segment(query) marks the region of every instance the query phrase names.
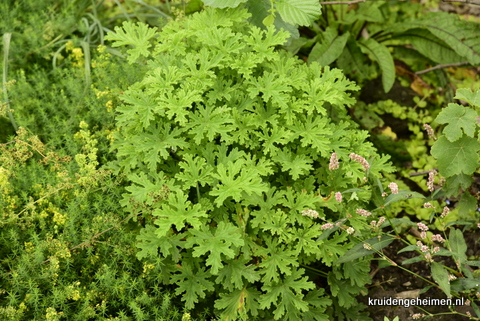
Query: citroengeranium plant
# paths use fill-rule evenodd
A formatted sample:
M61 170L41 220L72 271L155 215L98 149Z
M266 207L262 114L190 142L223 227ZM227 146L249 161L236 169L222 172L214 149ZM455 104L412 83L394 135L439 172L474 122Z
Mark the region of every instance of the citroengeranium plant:
M149 66L144 79L124 91L121 97L124 104L118 107L113 147L117 150L118 160L111 168L126 175L129 185L121 203L128 211L139 214L139 222L145 226L138 237L138 258L160 267L162 284L172 284L188 310L203 302L214 302L216 313L223 320L248 320L272 318L276 320L322 320L342 318L364 318L357 312L363 308L355 299L369 281L369 258L364 256L346 264L333 264L360 240L369 239L375 231L368 222L376 215L369 212L369 204L384 193L381 171L393 172L387 157L378 155L367 137L349 117L345 108L355 102L348 92L359 89L338 70L313 64L309 65L276 48L284 44L289 34L272 26L262 30L247 22L250 13L240 8L228 9L209 9L169 23L159 32L142 24L127 22L106 37L116 46L129 45L127 51L129 63Z

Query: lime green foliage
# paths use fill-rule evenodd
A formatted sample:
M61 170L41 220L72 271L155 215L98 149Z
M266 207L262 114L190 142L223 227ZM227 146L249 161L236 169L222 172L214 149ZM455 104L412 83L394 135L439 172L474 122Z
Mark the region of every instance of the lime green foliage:
M183 312L178 309L167 289L160 289L157 277L160 270L153 265L139 263L135 256L135 231L139 229L138 225L124 223L128 216L117 207L121 196L121 180L113 178L108 171L98 169L97 152L98 142L91 134L86 123L82 123L75 138L79 145L75 161L70 157L56 153L41 142L38 137L30 135L22 126L12 142L0 145L0 206L1 210L0 237L0 314L3 320L87 320L91 319L114 320L181 320Z
M208 8L204 12L171 22L155 37L148 62L149 69L142 80L126 89L121 97L125 104L118 107L117 126L113 144L119 158L114 166L116 172L125 174L130 183L121 203L130 213L140 213L147 223L138 237L138 258L161 269L163 284L176 284L176 291L189 310L205 302L212 302L223 320L248 320L272 318L279 320L327 320L326 308L333 300L339 309L327 313L331 316L358 315L363 306L356 303L355 297L368 281L368 258L350 265L332 264L361 238L373 235L366 219L355 211L366 208L373 197L381 197L382 190L372 187L371 182L381 183L381 171L392 171L387 157L379 156L368 142L366 133L357 129L344 108L355 102L346 91L358 89L338 70L313 64L308 65L275 48L285 43L289 33L277 30L272 26L262 30L246 22L248 12L239 8L223 10ZM145 28L139 25L105 38L115 41L144 37ZM311 281L320 275L328 279L331 295ZM321 231L322 219L338 221L335 230ZM135 56L134 65L143 65L143 58Z

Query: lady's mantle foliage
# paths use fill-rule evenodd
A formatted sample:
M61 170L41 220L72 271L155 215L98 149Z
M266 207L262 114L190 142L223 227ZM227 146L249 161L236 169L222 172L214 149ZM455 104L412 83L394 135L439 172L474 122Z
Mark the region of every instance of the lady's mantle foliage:
M285 43L288 33L270 28L262 30L246 22L249 14L241 9L209 9L166 25L156 39L144 26L124 23L125 32L118 29L107 37L116 44L127 44L148 49L152 40L153 52L131 51L130 62L147 55L150 70L142 81L129 88L122 96L125 104L117 109L117 131L114 144L118 151L120 170L126 173L132 183L122 203L131 211L142 212L147 224L138 239L139 259L154 259L161 255L165 279L178 284L177 292L190 310L202 298L216 295L215 307L222 312L223 317L233 319L272 314L276 320L325 320L325 306L332 301L305 276L303 267L320 260L328 267L350 247L345 233L335 232L319 241L321 220L327 212L338 218L338 209L342 206L353 213L370 199L360 192L341 204L332 197L320 197L363 185L366 195L370 195L367 177L378 177L380 170L391 169L365 140L366 134L357 130L347 116L345 107L355 102L345 91L358 89L340 71L304 63L275 48ZM342 268L330 267L329 283L336 288L342 287L348 277L364 272L363 262L342 272ZM355 305L354 294L360 292L367 279L342 292L331 290L341 306L348 308ZM371 163L368 169L348 157L353 151ZM360 224L367 219L357 215L351 221L360 237L363 232ZM328 165L332 151L339 159L338 169L330 172ZM315 209L321 217L314 219L301 215L304 209Z

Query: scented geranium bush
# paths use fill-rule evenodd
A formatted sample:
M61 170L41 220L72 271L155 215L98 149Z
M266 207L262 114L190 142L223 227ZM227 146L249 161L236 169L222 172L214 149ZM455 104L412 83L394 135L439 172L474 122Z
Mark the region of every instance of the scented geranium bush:
M248 23L249 13L241 8L223 10L207 8L204 12L171 22L158 33L145 25L127 22L107 36L114 46L130 45L127 51L129 63L149 66L144 79L124 91L121 97L124 103L117 108L115 142L118 161L110 167L126 175L130 183L121 203L127 210L140 215L144 228L138 237L138 258L159 267L163 284L173 284L189 310L205 302L213 305L221 319L325 320L329 319L364 318L357 313L363 308L354 299L369 281L369 260L364 258L345 264L333 263L361 239L368 238L374 229L369 226L368 204L384 192L380 171L392 171L386 157L380 157L366 139L367 135L350 120L345 107L355 102L347 91L359 89L338 70L306 63L277 48L287 41L288 33L269 27L263 30ZM325 225L327 220L337 224Z

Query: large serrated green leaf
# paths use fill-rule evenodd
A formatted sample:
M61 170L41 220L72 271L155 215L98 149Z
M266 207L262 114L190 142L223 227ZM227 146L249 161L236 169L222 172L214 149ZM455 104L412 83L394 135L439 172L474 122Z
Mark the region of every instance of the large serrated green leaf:
M276 7L282 18L285 22L290 23L296 25L304 26L308 26L320 16L321 11L319 2L315 0L280 0L276 3Z
M323 36L323 40L316 43L309 55L308 60L310 62L315 61L324 66L329 65L335 61L342 53L350 35L348 32L342 35L339 35L336 29L332 27L328 27L322 34Z
M449 141L454 142L462 136L462 129L465 134L470 137L473 137L476 127L477 119L476 121L477 114L474 110L457 104L450 103L448 106L441 111L435 120L438 124L444 124L448 123L448 125L443 129L443 133Z
M480 90L477 90L474 92L466 88L461 88L457 90L456 94L457 95L453 98L463 100L470 104L474 106L480 107Z
M389 92L393 85L395 81L395 68L393 58L390 53L387 47L371 38L360 41L358 43L363 51L368 54L377 61L382 71L382 81L383 87L385 92Z
M228 8L226 7L233 8L238 7L240 4L245 2L248 0L203 0L203 3L207 6L209 6L219 8Z
M442 264L436 262L432 262L431 269L431 273L433 278L447 296L449 298L451 297L450 288L450 282L448 277L448 272Z
M445 136L441 136L432 147L431 152L438 162L438 166L440 173L447 178L454 175L458 175L463 173L469 175L473 174L478 166L478 152L480 149L480 144L476 139L464 135L463 137L454 142L450 142Z

